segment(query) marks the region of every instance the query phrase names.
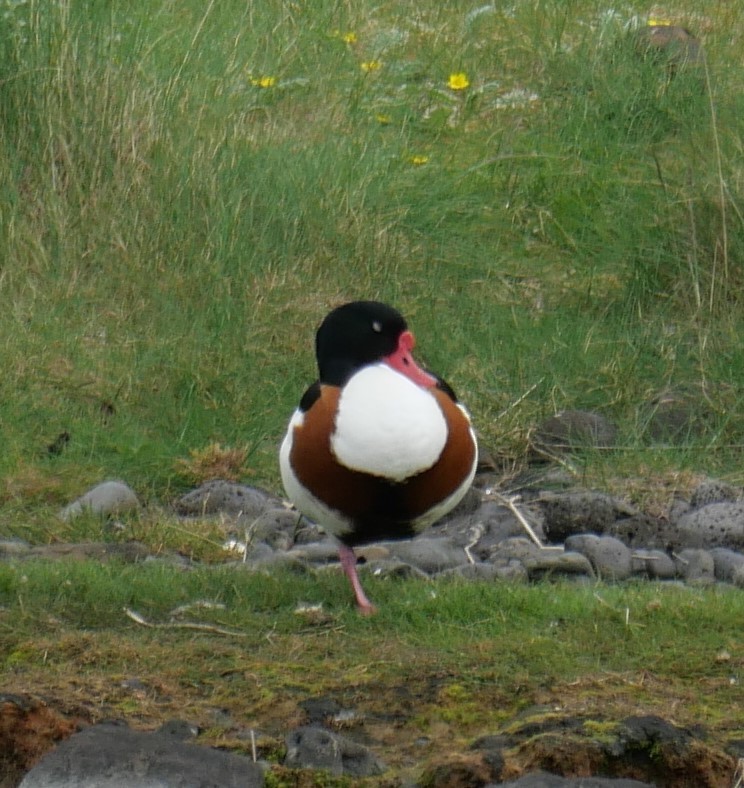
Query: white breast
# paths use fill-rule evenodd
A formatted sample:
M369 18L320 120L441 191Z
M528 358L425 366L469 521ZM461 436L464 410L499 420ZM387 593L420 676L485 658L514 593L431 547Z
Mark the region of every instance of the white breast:
M402 481L433 466L444 449L448 436L445 418L434 396L385 364L377 364L364 368L351 377L343 389L339 402L334 435L331 439L331 447L338 461L349 468L396 481Z

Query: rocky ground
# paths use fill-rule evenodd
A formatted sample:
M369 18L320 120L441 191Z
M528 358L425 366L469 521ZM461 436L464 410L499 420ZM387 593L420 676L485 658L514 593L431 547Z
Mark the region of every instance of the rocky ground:
M453 514L411 542L373 544L357 551L367 573L419 574L434 578L456 574L463 577L517 583L564 575L581 582L643 578L695 585L725 583L744 588L744 491L714 479L702 479L686 499L674 498L664 512L642 511L612 494L579 488L560 464L541 463L505 485L484 466L473 490ZM95 725L73 710L56 707L37 697L0 695L0 762L8 766L2 788L20 784L24 788L48 786L191 786L316 785L321 771L353 784L367 777L385 786L385 763L356 737L343 735L341 721L359 713L331 699L319 698L307 705L301 725L285 731L283 765L268 770L260 759L218 751L189 741L197 732L188 723L175 721L159 731L147 733L108 723ZM421 777L421 786L645 786L732 786L741 784L744 737L710 744L703 729L683 729L658 716L629 714L611 722L548 706L530 710L491 735L472 742L467 751L449 753ZM288 564L317 569L336 561L336 545L315 525L301 519L279 499L259 489L224 481L211 481L183 496L173 506L183 521L221 516L228 523L225 548L241 566L261 570ZM116 557L126 561L146 561L151 551L138 542L31 545L18 540L0 541L0 560L22 561L29 558ZM104 482L64 509L59 516L68 520L87 510L109 517L140 506L136 496L123 482ZM572 437L561 420L548 425L536 445L543 454L554 456ZM603 425L584 418L582 439L604 440ZM605 775L564 778L559 775Z
M30 758L44 748L50 751L21 779L20 788L133 788L170 786L196 788L258 788L265 785L307 786L364 784L365 778L380 778L374 785L401 785L398 781L384 782L385 763L363 745L333 730L332 721L341 712L320 701L308 714L309 723L286 734L284 766L270 766L263 761L191 743L197 731L183 721L171 721L155 732L134 731L118 721L87 726L37 700L6 696L0 698L4 750L12 746ZM640 788L644 786L734 786L737 774L736 757L707 743L703 731L680 728L657 716L631 716L604 727L589 718L559 715L536 709L514 721L505 732L476 739L466 751L448 754L424 773L417 785L458 788L468 786L518 786L522 788L595 787ZM19 785L17 779L1 781L3 785ZM615 775L564 777L560 775ZM744 752L744 740L736 745Z

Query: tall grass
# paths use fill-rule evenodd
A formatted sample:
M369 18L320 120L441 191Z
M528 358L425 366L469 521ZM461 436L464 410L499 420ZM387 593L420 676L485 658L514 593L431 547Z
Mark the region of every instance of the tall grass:
M703 386L715 415L707 431L679 449L669 462L736 476L733 458L744 429L739 413L742 237L741 100L733 74L742 28L741 10L689 2L680 7L678 19L704 35L706 64L668 79L664 70L635 56L626 31L645 9L634 2L613 10L598 2L493 4L199 3L5 3L0 46L0 243L0 324L3 499L9 516L30 505L59 502L104 476L123 476L144 494L166 499L184 484L175 461L212 442L248 447L252 480L276 488L275 448L300 391L313 378L312 333L328 307L348 297L376 297L394 302L408 314L426 361L447 376L472 409L484 440L519 461L534 420L562 407L596 407L616 419L632 466L645 457L638 413L665 386ZM45 448L64 430L72 436L63 454L51 456ZM471 83L464 91L448 87L449 74L463 72Z

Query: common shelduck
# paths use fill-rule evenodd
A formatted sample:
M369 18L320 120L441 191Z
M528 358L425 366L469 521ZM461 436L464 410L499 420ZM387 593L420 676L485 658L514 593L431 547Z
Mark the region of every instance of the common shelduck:
M298 510L338 539L340 563L352 586L360 613L369 614L376 610L361 588L353 547L381 540L410 538L452 510L470 488L477 466L477 444L468 414L445 381L417 365L412 355L415 341L402 315L390 306L374 301L355 301L336 308L326 316L316 334L316 354L320 378L306 390L291 420L280 450L281 477L287 494Z

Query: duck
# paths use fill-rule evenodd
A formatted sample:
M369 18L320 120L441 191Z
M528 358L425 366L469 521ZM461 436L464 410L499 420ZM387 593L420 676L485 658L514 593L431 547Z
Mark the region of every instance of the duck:
M379 301L353 301L334 308L323 320L314 337L319 378L305 390L292 416L279 451L280 473L287 497L297 510L337 539L339 562L351 586L359 612L367 616L377 611L366 595L358 575L355 548L378 541L410 539L442 518L462 500L473 482L478 459L477 442L469 414L445 380L421 366L414 359L415 338L401 312Z

